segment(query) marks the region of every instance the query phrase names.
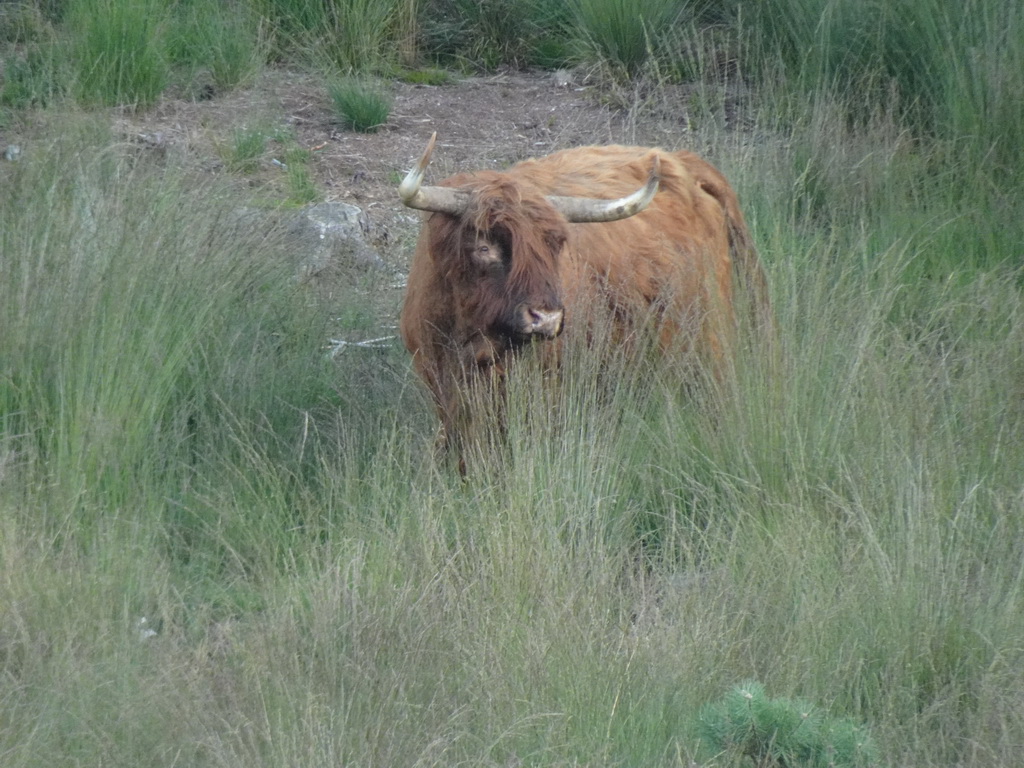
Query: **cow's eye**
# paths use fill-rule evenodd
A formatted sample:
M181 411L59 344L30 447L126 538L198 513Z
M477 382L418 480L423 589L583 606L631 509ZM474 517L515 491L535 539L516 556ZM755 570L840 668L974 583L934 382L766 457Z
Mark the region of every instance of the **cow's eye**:
M486 242L478 242L473 251L473 258L476 263L484 267L489 268L502 263L502 253L500 247L492 243Z

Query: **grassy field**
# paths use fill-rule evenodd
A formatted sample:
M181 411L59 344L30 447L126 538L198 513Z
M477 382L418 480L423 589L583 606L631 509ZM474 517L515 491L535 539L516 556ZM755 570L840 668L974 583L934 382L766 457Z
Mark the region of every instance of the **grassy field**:
M206 3L26 3L26 20L7 26L2 121L38 119L50 128L45 151L0 167L0 764L14 766L750 766L753 759L702 741L701 711L744 680L865 726L884 766L1016 766L1024 749L1024 186L1019 157L1024 121L1024 14L1011 2L969 2L955 12L931 0L895 3L897 14L838 33L856 3L801 0L690 6L634 60L620 62L589 33L573 55L656 88L684 72L697 74L712 95L724 76L749 78L759 94L746 109L750 130L710 129L700 136L739 192L770 277L780 336L780 362L768 370L758 347L741 350L734 389L714 408L678 390L679 372L657 363L604 375L587 355L575 355L559 390L540 395L525 374L510 385L513 412L536 414L512 425L507 446L483 454L469 483L430 459L435 419L400 350L386 349L340 366L324 355L329 321L317 297L297 281L282 231L238 222L239 187L146 158L115 142L96 104L146 104L220 60L225 88L291 50L338 71L349 53L315 50L314 30L363 4L334 2L330 19L306 17L322 4L239 3L229 20ZM541 42L504 49L491 41L503 4L478 3L479 15L453 15L462 3L396 2L385 26L360 38L392 66L409 57L453 62L442 22L475 32L468 43L500 60L529 58ZM207 33L164 37L160 54L102 58L130 68L80 70L82 46L136 45L144 52L171 29ZM134 33L110 42L94 15L111 11ZM156 8L175 23L133 23L129 14ZM353 287L352 318L381 311ZM533 0L537 20L554 6Z

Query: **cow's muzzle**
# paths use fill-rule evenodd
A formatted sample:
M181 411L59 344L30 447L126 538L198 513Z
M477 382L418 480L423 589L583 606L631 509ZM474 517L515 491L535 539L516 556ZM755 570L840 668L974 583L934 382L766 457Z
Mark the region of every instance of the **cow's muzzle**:
M564 311L560 309L541 309L527 306L523 306L520 310L519 325L519 333L525 336L552 339L556 337L562 332L564 324Z

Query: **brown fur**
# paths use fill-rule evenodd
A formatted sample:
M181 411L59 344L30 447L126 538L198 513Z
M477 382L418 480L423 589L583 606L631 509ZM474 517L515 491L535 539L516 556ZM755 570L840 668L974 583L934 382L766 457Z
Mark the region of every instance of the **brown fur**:
M470 209L459 219L435 212L427 219L413 257L401 320L401 333L416 368L435 398L447 439L456 438L466 419L461 403L465 388L481 369L502 372L516 354L517 340L504 332L504 322L520 303L564 307L567 333L586 332L590 308L604 308L626 337L630 320L657 313L661 347L694 351L720 380L728 367L734 324L732 271L734 258L744 286L753 291L761 325L771 324L765 278L733 190L718 170L693 153L618 146L574 148L521 163L504 172L486 171L456 175L441 184L473 191ZM606 223L569 224L545 199L546 195L619 198L644 185L655 153L659 154L662 180L659 192L646 210L625 220ZM508 267L479 265L471 253L480 237L497 243L510 261ZM556 356L561 340L539 342L553 347Z

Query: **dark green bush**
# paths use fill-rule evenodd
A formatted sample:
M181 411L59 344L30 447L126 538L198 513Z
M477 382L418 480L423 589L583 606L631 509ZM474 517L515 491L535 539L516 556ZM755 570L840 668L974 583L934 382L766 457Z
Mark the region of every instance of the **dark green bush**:
M848 719L831 717L809 702L791 699L769 699L760 683L749 681L735 687L719 702L702 707L698 717L698 731L716 752L743 756L751 759L757 768L866 768L879 765L878 749L868 733Z

